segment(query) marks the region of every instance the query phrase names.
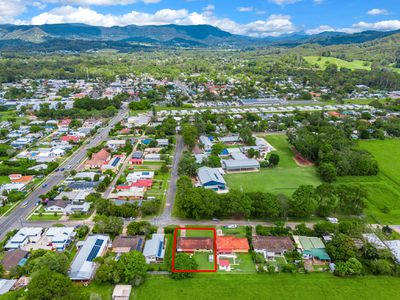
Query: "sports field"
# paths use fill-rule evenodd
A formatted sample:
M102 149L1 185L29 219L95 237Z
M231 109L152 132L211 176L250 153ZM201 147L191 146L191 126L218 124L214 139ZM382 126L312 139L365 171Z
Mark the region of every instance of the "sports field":
M271 169L261 169L260 172L254 173L228 174L224 176L230 190L231 189L242 190L246 192L251 191L258 191L269 192L279 194L291 195L300 185L311 185L318 186L321 182L315 168L313 167L301 167L297 165L293 159L293 153L285 135L272 135L266 137L268 142L277 149L277 153L280 157L280 161L278 167Z
M134 290L131 299L144 300L148 299L155 300L159 299L166 300L194 299L198 300L207 299L233 300L254 299L284 299L297 300L322 299L327 300L332 299L350 299L354 300L377 299L383 300L390 299L399 299L400 280L394 277L374 276L369 276L345 279L336 277L330 274L276 274L272 275L248 274L230 274L218 273L216 274L196 274L194 278L182 281L170 279L166 276L159 276L149 277L144 285Z

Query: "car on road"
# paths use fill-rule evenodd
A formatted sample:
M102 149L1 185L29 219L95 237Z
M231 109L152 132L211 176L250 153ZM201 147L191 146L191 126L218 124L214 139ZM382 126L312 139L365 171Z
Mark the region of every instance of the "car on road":
M221 221L220 220L216 218L213 218L212 221L217 222Z
M43 183L42 188L46 188L48 185L49 184L44 184Z
M26 201L22 203L21 207L26 207L27 206L29 202L27 201Z
M70 163L69 165L66 166L66 169L70 169L71 167Z
M224 228L229 229L236 229L238 226L235 224L231 224L229 225L225 225Z
M65 171L65 168L61 168L60 171L61 172Z

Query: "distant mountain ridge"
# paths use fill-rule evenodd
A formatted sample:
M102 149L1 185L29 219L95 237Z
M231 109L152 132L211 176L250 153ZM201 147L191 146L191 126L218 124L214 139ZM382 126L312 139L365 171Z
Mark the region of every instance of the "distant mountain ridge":
M143 50L157 48L186 47L224 47L241 48L274 46L293 47L305 44L317 44L324 46L343 44L363 43L387 37L400 32L396 31L383 32L377 31L368 31L352 34L336 32L326 32L314 35L307 35L303 33L299 33L277 37L256 38L231 34L216 27L208 25L156 25L143 26L131 25L123 27L116 26L112 27L93 26L82 24L11 25L0 25L0 51L83 51L104 49L109 48L121 51L133 51L139 49Z

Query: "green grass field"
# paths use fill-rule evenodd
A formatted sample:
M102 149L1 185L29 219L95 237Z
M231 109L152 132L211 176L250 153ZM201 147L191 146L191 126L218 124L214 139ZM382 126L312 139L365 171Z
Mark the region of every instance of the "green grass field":
M309 56L307 56L303 58L310 64L314 66L315 65L319 65L317 66L321 69L325 69L327 65L331 63L335 64L339 67L343 67L354 70L354 69L358 69L371 70L371 63L366 61L356 60L350 62L340 59L332 57Z
M287 140L285 135L272 135L265 138L277 149L277 153L280 157L280 162L277 168L269 169L261 169L260 172L254 173L230 174L225 175L224 177L230 189L239 189L247 192L254 191L270 192L276 194L281 194L290 195L301 185L311 185L318 186L321 182L315 168L313 167L299 167L293 159L293 153Z
M198 270L214 270L214 262L210 262L209 260L209 256L214 254L210 253L196 253L195 255L194 253L194 258L198 265Z
M365 211L369 221L392 224L399 224L400 220L400 139L388 139L386 140L381 140L359 141L360 148L367 150L372 153L377 160L380 170L378 176L370 177L363 177L345 178L342 180L358 183L364 187L368 194L368 205Z
M255 274L250 275L217 273L218 274L196 274L194 278L182 281L171 279L165 276L159 276L149 277L143 286L134 290L131 299L144 300L194 299L198 300L207 299L233 300L254 299L283 299L297 300L322 299L326 300L341 299L378 299L383 300L388 299L399 299L400 280L394 277L370 276L345 279L339 278L329 274L314 274L304 275L298 274L294 275L288 274L263 275Z

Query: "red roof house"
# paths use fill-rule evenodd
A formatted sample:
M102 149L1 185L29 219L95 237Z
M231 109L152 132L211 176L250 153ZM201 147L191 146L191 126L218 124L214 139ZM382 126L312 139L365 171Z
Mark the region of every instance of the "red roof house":
M135 182L131 184L133 185L130 186L137 187L142 187L151 188L153 184L153 180L151 179L140 179Z
M232 236L218 236L216 241L218 254L219 253L247 253L250 249L247 238L239 238Z
M95 153L93 153L91 159L86 161L85 166L85 168L99 168L111 158L111 154L106 150L105 149L101 149L99 152Z
M212 238L200 237L178 237L177 242L176 248L177 252L193 253L196 252L209 252L213 250L213 240Z
M69 135L65 135L67 136L63 136L59 139L62 141L66 142L70 142L70 141L74 143L75 143L79 142L80 138L77 136Z

